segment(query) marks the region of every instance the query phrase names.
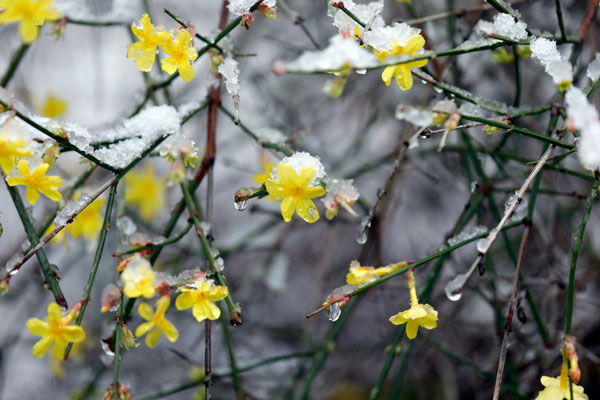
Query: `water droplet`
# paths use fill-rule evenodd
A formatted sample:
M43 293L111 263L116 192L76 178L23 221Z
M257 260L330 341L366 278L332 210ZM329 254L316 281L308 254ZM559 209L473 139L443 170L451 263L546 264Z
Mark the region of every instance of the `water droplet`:
M447 297L450 301L457 301L461 299L462 295L462 291L454 292L452 292L448 291L448 287L446 287L445 293Z
M315 209L316 208L310 207L308 210L309 215L313 218L317 218L317 215Z
M421 138L426 139L430 138L432 134L431 130L428 128L426 128L422 130L419 135Z
M361 245L366 243L367 239L367 234L365 230L361 229L358 233L356 237L356 241Z
M6 262L5 267L6 272L10 275L13 276L17 274L19 270L18 269L13 271L13 267L20 261L22 255L20 254L15 254Z
M377 197L383 197L387 192L384 188L381 188L377 189Z
M112 357L114 357L114 353L110 348L108 344L108 343L103 340L101 342L101 346L104 353L109 356Z
M483 254L487 252L490 241L489 237L487 237L485 238L479 239L476 246L478 251L479 252Z
M447 298L451 301L457 301L461 299L464 282L461 274L449 282L445 287L445 293Z
M220 271L223 271L224 269L224 260L220 257L219 257L215 259L215 264L216 268Z
M438 87L434 87L434 90L438 93L442 93L443 91L442 89Z
M339 318L341 313L341 309L337 302L325 308L328 316L328 319L333 322L337 321Z
M236 210L240 211L244 211L245 210L247 206L247 201L245 200L241 200L243 201L236 201L235 200L234 205L236 209Z

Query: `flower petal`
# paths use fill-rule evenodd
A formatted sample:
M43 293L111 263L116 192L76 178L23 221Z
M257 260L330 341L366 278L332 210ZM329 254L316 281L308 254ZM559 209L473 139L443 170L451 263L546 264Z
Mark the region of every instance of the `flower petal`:
M418 329L419 325L418 322L412 320L408 320L407 322L406 329L406 333L408 338L412 340L413 339L417 336Z
M296 211L300 217L304 219L307 223L312 223L316 222L319 218L319 214L317 209L315 205L312 200L303 198L299 200L296 204Z
M392 78L394 76L395 72L396 66L389 66L385 68L382 74L382 79L386 85L387 86L389 86Z
M146 334L149 330L153 328L154 326L155 325L150 322L144 322L137 327L135 331L135 336L138 338Z
M67 345L67 342L61 338L55 340L54 345L52 351L52 356L57 359L63 359Z
M171 342L173 342L177 341L179 335L178 331L174 325L169 321L165 319L164 319L162 325L161 323L161 328L164 333L166 338Z
M403 324L407 322L407 319L403 316L403 312L400 312L394 315L389 318L390 322L395 325L399 325Z
M178 70L179 73L183 80L187 82L191 81L194 77L194 71L191 65L188 61L185 61L179 65Z
M52 343L53 342L53 338L49 336L44 336L43 338L36 342L34 346L33 347L32 352L35 357L39 358L43 357L46 353L49 347Z
M195 302L195 297L193 293L189 292L184 292L179 295L176 299L175 305L178 310L184 310L193 307Z
M29 44L33 43L37 39L39 32L39 27L35 24L31 18L22 18L19 27L19 33L21 38L24 43Z
M153 327L153 328L150 332L146 337L145 342L148 347L152 348L156 346L159 340L161 335L161 331L156 327Z
M145 320L149 321L153 319L154 313L153 308L147 303L140 303L138 307L138 312Z
M32 318L27 321L26 326L31 334L39 336L42 336L47 335L49 328L48 323L45 321L41 320L37 318Z
M296 208L296 203L292 197L285 197L282 202L281 205L281 210L284 221L287 222L291 221L292 216Z
M82 342L85 338L85 332L81 326L65 326L61 328L62 336L66 341L76 343Z

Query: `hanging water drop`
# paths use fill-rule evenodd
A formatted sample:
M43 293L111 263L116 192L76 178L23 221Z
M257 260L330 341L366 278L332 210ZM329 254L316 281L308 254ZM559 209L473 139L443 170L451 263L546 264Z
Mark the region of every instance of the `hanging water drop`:
M489 237L488 237L477 240L477 243L476 248L477 246L477 251L483 254L486 253L490 242Z
M450 290L450 285L447 285L445 289L445 293L447 298L451 301L457 301L461 299L462 295L462 290L457 291L453 292L451 288Z
M236 209L236 210L240 211L244 211L246 209L247 205L247 201L246 200L242 200L240 201L234 201L234 205Z
M341 313L341 309L337 302L325 308L328 316L328 319L333 322L337 321L339 318Z
M114 357L114 353L110 348L109 344L106 341L102 340L101 341L101 346L103 351L107 356Z
M361 229L358 233L356 237L356 240L358 244L365 244L367 240L367 234L365 230Z

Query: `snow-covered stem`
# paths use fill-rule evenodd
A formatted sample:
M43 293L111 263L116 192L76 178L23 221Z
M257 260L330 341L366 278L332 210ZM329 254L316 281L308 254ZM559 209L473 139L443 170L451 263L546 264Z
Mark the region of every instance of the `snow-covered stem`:
M99 234L96 250L92 264L87 282L83 290L83 295L81 299L81 308L75 322L75 325L81 326L85 312L89 303L91 300L91 293L104 248L106 237L110 229L110 221L115 198L117 191L117 182L113 182L111 186L107 201L102 227ZM73 343L69 343L65 351L64 360L68 359Z
M147 245L135 247L125 251L113 254L112 257L121 257L126 255L133 254L144 251L152 249L157 249L175 243L179 241L188 233L191 228L193 224L190 222L179 234L174 236L171 238L158 243L152 243Z
M519 250L517 265L513 279L511 295L509 299L507 315L501 347L495 383L493 395L493 400L498 400L499 398L507 352L508 346L508 338L512 329L512 322L514 311L514 304L516 297L523 261L526 246L527 246L531 225L529 222L525 226L520 245Z

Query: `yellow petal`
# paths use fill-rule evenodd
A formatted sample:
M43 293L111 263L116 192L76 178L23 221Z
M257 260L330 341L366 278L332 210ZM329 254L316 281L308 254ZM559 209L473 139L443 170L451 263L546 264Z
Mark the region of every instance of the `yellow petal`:
M179 73L183 80L187 82L191 81L194 77L194 71L192 67L189 62L186 61L179 65L178 70Z
M141 323L136 329L135 332L135 336L138 338L146 334L149 330L153 328L155 326L150 322L143 322L145 323Z
M153 316L154 316L154 312L152 308L149 304L145 303L141 303L138 307L138 312L144 319L149 321L152 320Z
M188 292L184 292L179 295L176 299L176 301L175 305L178 310L184 310L193 307L195 302L195 297L192 293Z
M51 323L54 321L59 323L61 321L62 317L62 313L60 308L57 303L53 302L50 302L47 308L48 321Z
M64 339L69 342L77 343L82 342L85 338L85 333L82 327L78 326L65 326L61 328L61 332Z
M319 218L319 214L317 209L315 205L312 200L308 199L300 199L296 204L296 211L300 217L304 219L307 223L312 223L316 222Z
M219 301L227 297L228 293L228 288L225 286L215 286L215 287L209 290L207 294L207 298L211 301Z
M205 302L198 303L194 306L193 310L193 314L199 323L205 319L214 320L219 318L221 314L221 310L215 305L209 301L203 301Z
M394 66L389 66L385 68L382 74L382 79L386 85L387 86L389 86L392 78L394 75L396 67Z
M35 177L36 179L40 179L44 177L47 172L49 168L49 164L47 163L42 163L36 168L35 169L32 174L32 177Z
M314 167L304 165L306 166L302 166L301 170L300 170L298 186L302 187L306 187L312 180L316 175L316 171Z
M154 327L146 337L145 342L148 347L152 348L156 346L159 340L161 335L161 331L158 328Z
M24 177L28 177L32 174L30 174L30 170L28 162L26 160L22 160L18 162L17 168L19 173Z
M291 221L292 216L296 208L296 203L292 197L285 197L281 203L281 210L284 221L287 222Z
M403 47L404 52L411 55L416 51L422 48L425 44L425 40L422 35L417 34L410 37L407 42Z
M49 347L52 343L53 341L52 337L48 336L45 336L37 342L35 344L33 347L32 352L35 357L39 358L43 357L46 353Z
M36 203L39 197L39 194L37 190L33 188L29 187L27 187L26 190L26 198L29 203L33 205Z
M7 180L8 185L10 186L25 185L25 182L23 178L17 177L8 177Z
M37 318L32 318L27 321L26 326L31 334L39 336L43 336L47 334L48 332L49 327L47 322L39 319Z
M178 337L179 336L178 331L172 323L165 319L161 325L161 329L162 329L164 333L166 338L171 342L173 342L177 341Z
M417 321L408 320L407 322L406 329L406 333L408 338L412 340L413 339L417 336L418 329L419 325Z
M67 345L66 341L60 338L55 340L54 345L52 351L52 356L57 359L63 359Z
M412 75L410 70L411 69L404 65L398 65L396 69L395 77L397 85L404 91L408 90L412 87L413 83Z
M407 322L407 321L406 317L405 319L402 312L401 312L397 314L396 314L389 318L390 322L391 322L395 325L399 325L403 324Z
M171 75L176 71L178 67L178 63L174 57L168 57L161 60L161 66L162 70L166 72L170 75Z
M25 44L30 44L36 40L38 36L39 32L39 27L34 23L32 19L28 18L23 18L20 23L19 28L20 37Z

